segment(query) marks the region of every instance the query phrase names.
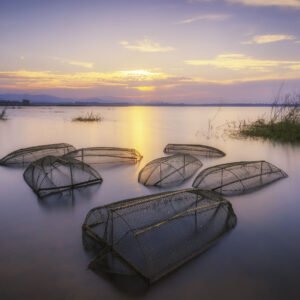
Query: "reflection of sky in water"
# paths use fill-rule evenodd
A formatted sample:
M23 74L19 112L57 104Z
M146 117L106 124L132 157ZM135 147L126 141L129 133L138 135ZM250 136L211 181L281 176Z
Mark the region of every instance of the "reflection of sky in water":
M255 193L231 198L238 220L237 227L214 247L202 256L156 285L145 295L144 299L198 299L200 295L205 299L213 299L229 295L231 299L277 299L291 296L299 291L297 279L300 274L299 195L300 148L292 146L273 145L269 142L245 140L234 140L222 135L222 126L226 121L253 118L269 110L265 108L201 108L131 107L109 108L92 108L104 118L103 122L91 124L70 122L73 117L91 110L91 108L29 108L8 110L10 121L0 123L0 157L17 148L47 143L68 142L76 147L95 146L135 147L144 157L139 164L107 168L97 167L104 180L98 189L74 192L73 198L55 198L43 203L38 200L22 178L22 170L0 167L0 221L1 225L0 238L0 293L1 299L36 298L43 294L45 299L100 299L123 299L125 295L115 290L113 286L86 269L89 259L84 252L81 242L81 225L87 212L93 207L130 197L163 191L158 188L147 188L137 183L137 173L147 162L163 155L163 148L168 142L201 143L217 147L228 154L223 158L203 161L205 167L216 164L240 160L267 160L286 171L290 177ZM207 138L209 119L213 128ZM191 187L191 179L180 187Z

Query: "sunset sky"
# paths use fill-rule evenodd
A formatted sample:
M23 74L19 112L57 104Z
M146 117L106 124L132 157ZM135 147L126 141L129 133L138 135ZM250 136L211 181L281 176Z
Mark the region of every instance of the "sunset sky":
M0 0L0 93L46 94L63 97L80 98L97 97L101 99L143 102L156 101L197 103L223 101L268 101L274 96L283 83L285 91L300 92L300 0L108 0L88 0L84 1L72 0Z

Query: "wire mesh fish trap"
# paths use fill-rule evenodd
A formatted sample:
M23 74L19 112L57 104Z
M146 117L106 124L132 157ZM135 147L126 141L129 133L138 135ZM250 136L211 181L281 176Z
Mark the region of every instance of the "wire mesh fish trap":
M143 184L147 186L158 186L162 187L167 186L172 186L180 184L192 176L202 167L202 162L195 157L187 154L176 154L176 155L159 158L152 161L145 165L143 169L139 172L138 181Z
M25 148L19 149L10 153L4 157L0 161L0 165L12 166L17 167L22 167L26 166L36 160L49 155L54 156L61 156L66 154L71 151L75 150L74 146L66 143L60 143L54 144L43 145Z
M64 156L76 159L89 164L101 164L122 163L136 163L142 159L142 155L138 151L134 149L121 148L111 147L92 147L88 148L84 148L73 151Z
M277 167L265 161L244 161L240 162L236 162L217 165L204 170L194 179L193 187L203 189L215 191L223 195L237 195L252 191L283 178L287 177L286 173Z
M226 156L224 152L216 148L205 145L191 144L169 144L164 148L164 153L169 154L180 153L187 154L204 157L213 158L221 157Z
M168 274L210 247L220 237L236 225L236 216L229 202L214 192L195 189L182 190L151 195L122 201L93 209L87 214L83 226L84 244L87 250L93 250L98 256L91 264L94 269L105 273L129 276L137 275L150 283L154 282Z
M78 188L96 184L102 183L102 178L98 172L90 166L80 161L73 159L67 159L51 156L47 156L30 164L24 172L23 177L26 182L39 197L43 197L55 193L62 192L66 190Z

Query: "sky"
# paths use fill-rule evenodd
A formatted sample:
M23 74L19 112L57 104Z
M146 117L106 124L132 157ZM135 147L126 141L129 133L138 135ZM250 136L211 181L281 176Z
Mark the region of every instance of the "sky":
M220 102L262 102L271 101L283 85L285 92L300 93L300 0L104 0L51 0L0 0L0 93L43 94L80 99L97 97L102 99L141 102L207 103Z

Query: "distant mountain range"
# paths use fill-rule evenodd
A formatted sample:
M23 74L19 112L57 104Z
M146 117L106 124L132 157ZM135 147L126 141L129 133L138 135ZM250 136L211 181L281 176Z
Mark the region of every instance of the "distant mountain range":
M264 103L260 102L254 103L232 102L222 102L192 103L188 103L180 102L182 103L162 102L157 101L145 102L132 101L128 102L122 100L109 97L109 100L105 100L97 97L93 98L77 99L60 97L42 94L41 95L21 94L0 94L0 106L11 105L21 105L44 106L54 105L65 106L132 106L136 105L143 106L271 106L271 103Z
M0 101L2 100L15 101L21 101L25 99L30 101L31 104L69 104L84 103L88 104L91 103L100 104L112 102L113 103L120 102L122 101L116 101L112 100L106 101L102 99L98 98L75 99L71 98L64 98L50 95L40 94L42 95L20 94L0 94Z

